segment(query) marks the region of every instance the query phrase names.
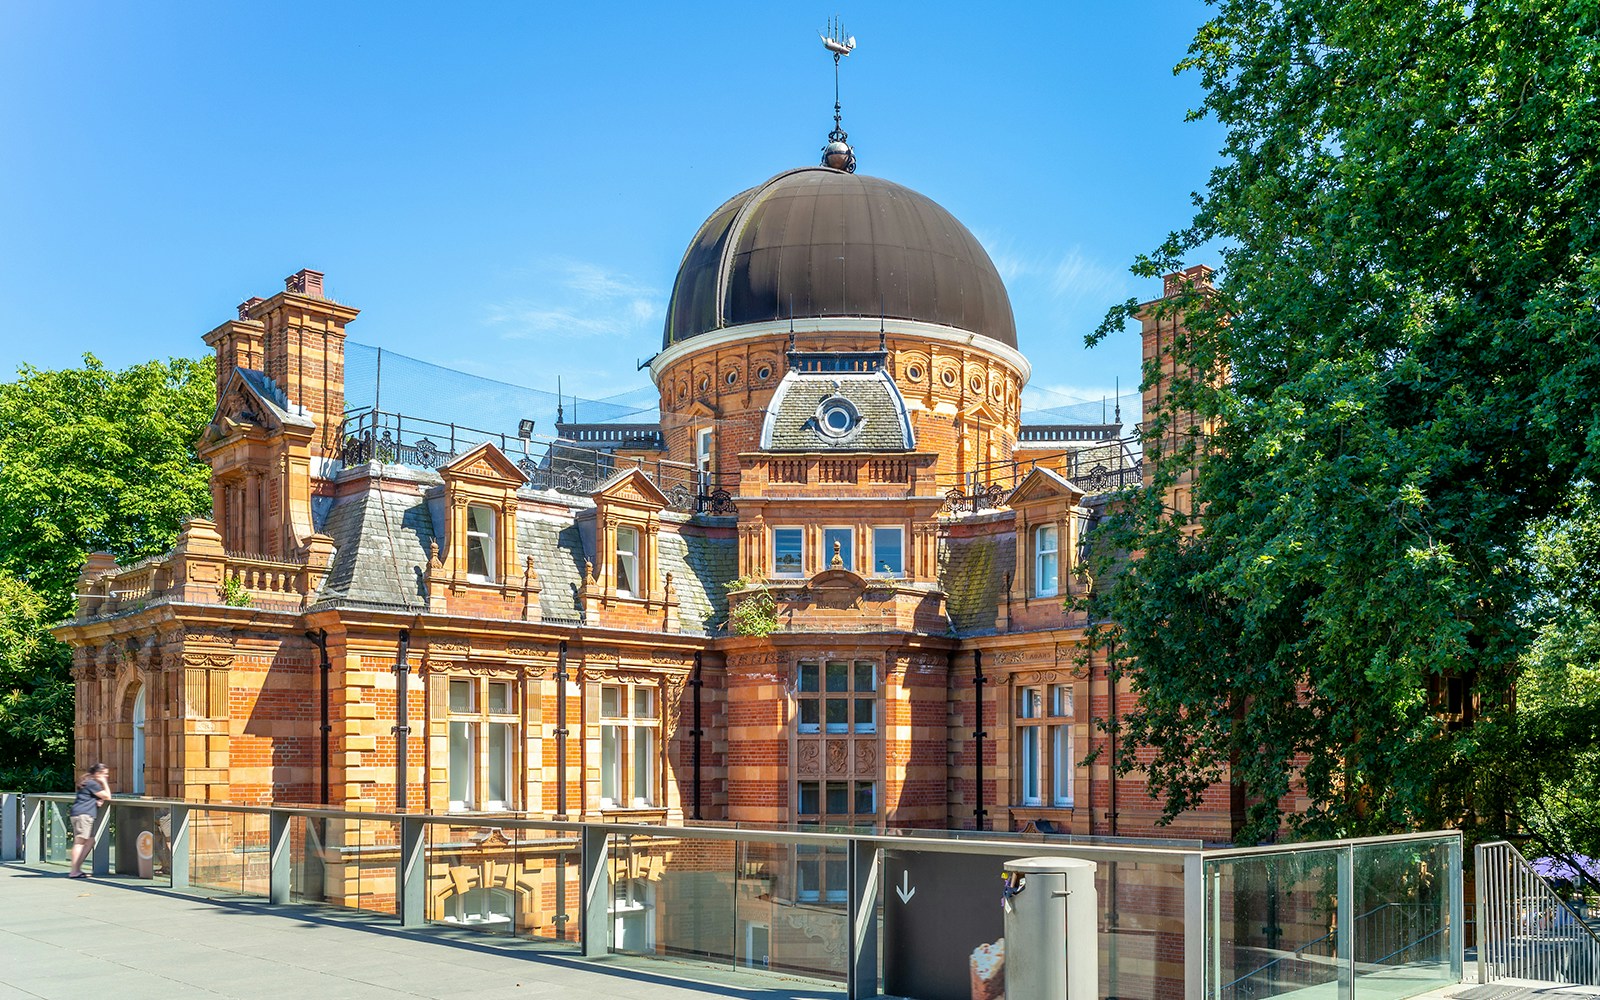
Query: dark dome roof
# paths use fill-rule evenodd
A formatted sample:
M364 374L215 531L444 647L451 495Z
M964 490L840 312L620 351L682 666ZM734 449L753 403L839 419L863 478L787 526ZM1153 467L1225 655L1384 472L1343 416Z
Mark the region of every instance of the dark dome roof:
M885 317L944 325L987 336L1015 349L1015 324L1007 292L995 266L975 237L945 209L923 195L889 181L817 166L788 171L736 196L718 208L700 228L686 252L675 283L664 330L664 347L719 328L790 318L812 317Z

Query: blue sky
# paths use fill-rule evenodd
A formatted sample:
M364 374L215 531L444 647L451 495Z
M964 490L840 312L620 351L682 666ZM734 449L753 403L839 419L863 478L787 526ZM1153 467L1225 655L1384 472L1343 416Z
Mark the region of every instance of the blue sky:
M205 350L199 339L250 295L270 295L300 266L324 270L331 295L363 310L350 339L477 374L600 398L649 385L634 364L658 350L662 317L677 263L699 222L727 197L786 168L813 163L832 123L833 68L816 35L835 9L784 4L538 5L143 3L50 4L0 0L0 347L0 369L71 366L86 351L115 366ZM1138 343L1132 332L1091 351L1082 342L1112 301L1159 291L1127 274L1128 263L1190 217L1190 192L1203 186L1221 140L1214 123L1184 124L1200 97L1196 77L1171 73L1208 10L1196 1L1030 4L980 12L974 4L856 3L838 11L859 45L843 66L844 119L864 172L898 181L941 202L979 236L1008 280L1023 349L1036 365L1030 407L1056 406L1138 383Z

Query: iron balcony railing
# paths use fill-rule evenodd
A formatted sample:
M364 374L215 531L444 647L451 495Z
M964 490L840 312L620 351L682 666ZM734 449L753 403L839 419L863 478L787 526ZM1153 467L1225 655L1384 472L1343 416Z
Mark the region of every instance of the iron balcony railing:
M347 467L374 461L434 470L486 442L493 442L516 464L529 488L587 495L620 472L637 467L666 496L669 509L694 513L733 514L737 511L731 484L690 465L657 457L631 456L557 437L519 436L367 408L346 413L340 427L340 458ZM654 450L659 444L633 425L624 426L613 444L624 449L630 441L637 441L641 450ZM601 439L587 430L584 436L593 444Z
M1600 938L1581 916L1556 893L1512 844L1502 841L1475 846L1475 884L1478 936L1478 981L1485 984L1502 979L1527 979L1587 986L1600 986Z

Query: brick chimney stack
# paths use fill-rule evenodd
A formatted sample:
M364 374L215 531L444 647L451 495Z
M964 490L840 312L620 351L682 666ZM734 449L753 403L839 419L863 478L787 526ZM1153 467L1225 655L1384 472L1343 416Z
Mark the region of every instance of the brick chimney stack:
M285 291L311 298L324 298L323 283L324 276L322 272L308 269L302 269L285 279Z
M317 428L310 447L314 457L334 457L337 453L337 438L344 407L344 353L345 325L358 316L359 310L334 302L325 295L322 272L303 268L285 279L285 290L265 300L257 300L249 308L250 315L262 323L262 371L283 390L291 404L313 419Z
M1151 382L1148 377L1143 386L1143 412L1146 423L1151 419L1169 391L1170 383L1178 373L1178 361L1174 354L1176 340L1190 336L1185 315L1174 311L1163 311L1158 308L1163 302L1179 297L1191 289L1204 293L1212 289L1213 268L1199 264L1163 276L1162 298L1143 304L1139 314L1142 338L1142 357L1147 365L1154 360L1160 373ZM1189 435L1206 436L1211 428L1204 426L1192 412L1169 414L1167 432L1158 444L1164 454L1172 454ZM1196 470L1191 467L1182 471L1165 501L1170 508L1189 513L1192 507L1192 487ZM1150 486L1155 467L1147 452L1144 468L1145 485Z

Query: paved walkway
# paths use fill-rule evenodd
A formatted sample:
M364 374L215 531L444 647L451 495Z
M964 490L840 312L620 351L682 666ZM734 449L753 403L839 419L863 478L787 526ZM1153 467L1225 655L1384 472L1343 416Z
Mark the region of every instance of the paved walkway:
M206 900L116 879L73 881L56 872L0 865L0 1000L15 998L143 998L226 997L247 1000L334 1000L405 997L490 999L559 997L572 1000L839 1000L843 989L818 989L818 984L706 968L707 984L673 976L672 965L644 960L587 962L530 942L494 942L460 929L441 927L412 931L315 907L275 907L251 900Z

